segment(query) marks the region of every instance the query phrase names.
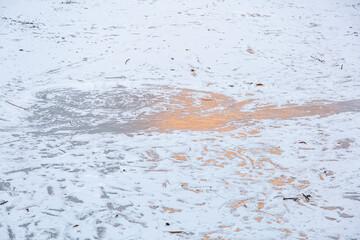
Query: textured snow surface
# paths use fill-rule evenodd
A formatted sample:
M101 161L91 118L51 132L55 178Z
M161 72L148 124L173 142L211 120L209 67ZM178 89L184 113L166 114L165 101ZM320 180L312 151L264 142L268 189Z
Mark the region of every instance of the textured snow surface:
M267 0L247 1L223 0L177 1L155 0L124 1L46 0L0 0L0 239L283 239L360 239L360 82L360 3L354 0L325 0L313 1Z

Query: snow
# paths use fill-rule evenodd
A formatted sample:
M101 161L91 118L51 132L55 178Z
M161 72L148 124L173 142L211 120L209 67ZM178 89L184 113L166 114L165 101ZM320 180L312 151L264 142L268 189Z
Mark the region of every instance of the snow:
M293 239L360 239L360 180L359 176L360 68L360 5L356 0L341 1L335 0L305 1L274 0L242 1L224 0L178 1L152 0L135 1L1 0L0 8L0 239Z

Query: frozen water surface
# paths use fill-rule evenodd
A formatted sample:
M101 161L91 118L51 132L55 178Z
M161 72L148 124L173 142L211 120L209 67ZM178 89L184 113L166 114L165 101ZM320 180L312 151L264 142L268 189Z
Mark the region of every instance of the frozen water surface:
M359 135L360 110L359 59L360 4L355 1L234 1L120 1L13 1L0 2L0 239L272 239L358 239L360 218Z
M84 91L68 89L64 89L41 92L37 94L38 102L32 109L32 113L28 120L38 129L38 134L56 134L75 135L79 133L104 133L108 132L115 133L126 133L139 131L142 127L139 121L144 120L146 113L156 100L155 96L151 96L149 92L133 93L126 89L122 88L116 88L115 90L103 92L95 91Z

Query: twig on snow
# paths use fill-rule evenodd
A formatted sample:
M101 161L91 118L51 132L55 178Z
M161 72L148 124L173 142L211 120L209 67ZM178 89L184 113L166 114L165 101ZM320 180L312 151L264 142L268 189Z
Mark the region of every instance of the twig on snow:
M302 193L302 194L308 203L310 200L311 195L306 195Z
M26 111L27 109L23 107L17 105L6 100L5 102L9 104L22 109Z
M297 201L300 199L297 197L285 197L281 195L277 195L279 196L275 196L274 198L280 197L284 200L290 200Z
M321 62L322 63L326 62L324 61L326 60L322 60L318 58L311 56L312 58Z

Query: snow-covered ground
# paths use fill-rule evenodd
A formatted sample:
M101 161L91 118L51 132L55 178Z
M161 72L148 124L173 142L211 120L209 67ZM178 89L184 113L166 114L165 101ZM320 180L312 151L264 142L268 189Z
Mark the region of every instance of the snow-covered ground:
M223 0L177 1L155 0L121 1L67 0L0 0L0 239L276 239L360 239L360 233L360 41L360 3L356 0L321 0L317 1L265 0L247 1Z

